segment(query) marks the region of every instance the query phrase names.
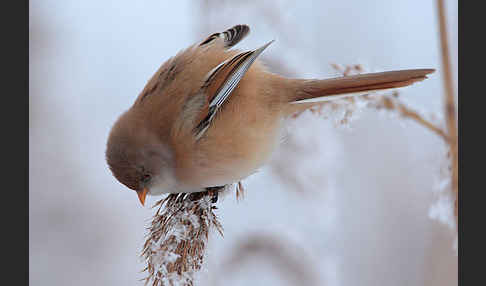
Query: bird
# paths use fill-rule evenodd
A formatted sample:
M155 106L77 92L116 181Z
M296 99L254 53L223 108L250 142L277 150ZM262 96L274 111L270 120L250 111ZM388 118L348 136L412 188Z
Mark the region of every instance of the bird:
M282 138L285 118L291 115L325 101L407 86L425 79L435 69L412 69L354 75L323 79L307 79L289 78L270 72L258 57L275 41L270 41L259 48L247 51L232 48L250 33L249 25L236 25L224 31L214 33L178 53L164 62L149 80L130 108L121 114L111 128L106 145L105 157L113 176L121 183L137 193L140 202L143 206L147 195L154 196L170 193L184 193L201 192L208 188L233 184L249 176L266 164Z

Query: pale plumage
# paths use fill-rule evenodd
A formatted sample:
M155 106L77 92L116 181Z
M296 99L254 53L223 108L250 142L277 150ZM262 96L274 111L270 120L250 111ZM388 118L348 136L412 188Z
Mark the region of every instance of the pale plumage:
M249 26L238 25L226 31L215 34L181 52L163 64L149 81L131 108L120 117L113 127L108 140L106 156L108 164L115 177L126 186L137 191L142 201L147 193L153 194L200 191L205 188L233 183L247 177L266 162L277 145L281 135L282 119L291 113L313 105L306 100L317 98L321 100L345 95L406 86L426 78L426 74L434 71L429 69L398 71L320 80L289 79L267 72L257 58L272 42L256 50L244 52L231 49L249 33Z

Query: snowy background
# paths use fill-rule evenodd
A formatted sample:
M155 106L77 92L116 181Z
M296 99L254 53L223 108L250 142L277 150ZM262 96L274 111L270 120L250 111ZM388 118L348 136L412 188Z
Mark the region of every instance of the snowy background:
M277 41L262 56L274 71L298 77L323 78L337 75L329 63L362 64L370 71L415 68L437 68L437 72L427 80L401 91L401 97L408 104L439 124L442 120L442 83L436 5L435 1L410 0L330 1L231 1L63 1L31 0L29 32L30 119L29 123L30 157L30 285L142 285L144 263L139 257L148 223L153 211L148 207L142 208L135 194L120 184L112 177L103 157L109 130L118 116L130 106L149 78L164 61L182 49L214 32L242 23L250 25L251 33L238 47L251 50L272 39ZM295 285L291 271L281 269L274 255L260 251L239 264L231 266L228 262L238 247L255 235L262 235L286 251L307 273L305 279L319 285L457 285L457 257L454 249L455 229L432 218L444 214L437 203L448 199L441 191L446 148L439 137L413 122L386 113L365 109L347 126L336 127L332 119L323 119L308 113L289 123L287 138L269 165L244 181L247 196L239 203L233 195L224 196L218 203L221 221L225 229L225 238L215 234L210 238L205 270L201 275L199 285ZM457 1L448 1L449 35L457 87ZM149 206L160 198L148 198Z

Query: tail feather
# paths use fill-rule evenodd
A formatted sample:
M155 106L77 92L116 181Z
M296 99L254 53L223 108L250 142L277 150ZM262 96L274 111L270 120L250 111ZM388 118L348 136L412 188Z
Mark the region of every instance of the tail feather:
M434 72L434 69L414 69L412 70L406 70L372 73L320 80L301 80L297 81L297 85L296 92L291 95L290 103L297 104L326 101L349 96L361 95L376 91L404 87L423 80L427 78L426 75Z

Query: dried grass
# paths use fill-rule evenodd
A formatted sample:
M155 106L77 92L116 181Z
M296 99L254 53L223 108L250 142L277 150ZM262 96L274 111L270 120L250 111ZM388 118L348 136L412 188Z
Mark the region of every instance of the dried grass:
M171 194L158 202L153 206L158 208L148 229L149 233L141 255L146 260L147 266L144 270L149 273L145 280L145 285L160 286L166 285L175 286L189 286L194 285L194 279L196 274L202 267L210 230L214 228L223 236L223 228L214 212L218 194L226 188L208 188L206 192L194 193Z

